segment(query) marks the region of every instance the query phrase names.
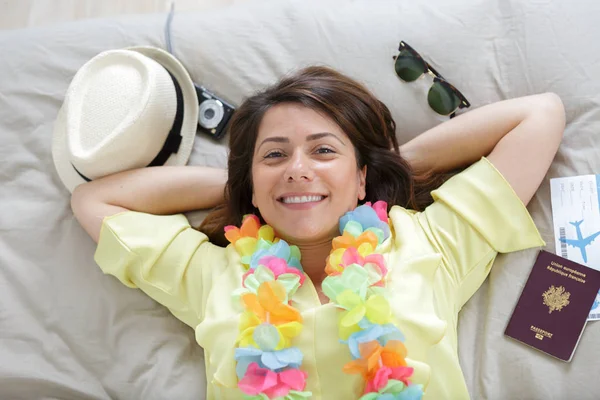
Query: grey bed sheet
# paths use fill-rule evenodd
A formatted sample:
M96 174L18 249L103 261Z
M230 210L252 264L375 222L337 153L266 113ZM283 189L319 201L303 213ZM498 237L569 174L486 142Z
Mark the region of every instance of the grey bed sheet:
M121 286L115 279L102 275L92 259L95 247L70 212L69 195L54 170L50 150L53 123L70 81L79 67L102 50L145 44L165 48L163 31L166 14L78 22L50 28L0 32L0 399L205 399L203 352L194 342L194 332L170 315L168 311L138 291ZM427 78L407 85L394 76L392 59L401 38L413 46L468 97L474 108L497 100L547 91L559 93L566 106L568 123L563 143L547 177L529 207L549 251L554 251L548 178L600 172L600 27L597 23L600 4L594 0L572 2L499 0L414 2L404 1L286 1L241 5L202 13L176 14L173 23L173 50L196 80L237 105L246 96L295 68L313 63L328 64L366 83L390 108L396 120L401 144L443 120L426 105ZM533 250L499 256L487 281L461 311L459 326L459 357L473 399L599 399L600 322L588 323L572 363L562 363L503 336L503 331L537 253ZM225 167L227 151L223 144L198 136L190 164ZM205 214L192 212L188 217L196 224Z

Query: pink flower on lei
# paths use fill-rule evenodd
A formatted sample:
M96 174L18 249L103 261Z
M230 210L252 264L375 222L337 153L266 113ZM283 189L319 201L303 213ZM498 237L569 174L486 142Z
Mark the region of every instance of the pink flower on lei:
M403 382L407 387L410 384L409 379L413 373L414 369L411 367L402 366L396 367L389 367L384 365L379 368L372 380L368 381L365 389L365 393L374 392L378 392L387 385L389 380L392 379Z
M270 398L276 398L286 396L292 390L301 391L305 388L307 375L306 372L296 369L288 369L278 373L264 368L260 368L257 363L251 363L248 367L246 374L238 383L239 390L248 395L257 395L263 393Z
M357 249L353 248L347 248L342 257L342 266L345 267L352 264L357 264L364 267L371 263L374 266L378 267L380 273L383 278L387 275L387 270L384 259L382 254L377 253L373 253L368 255L364 257L360 255Z
M387 203L384 201L379 200L371 206L371 202L366 202L365 205L370 206L376 213L378 217L381 221L386 223L388 222L387 207Z
M300 269L295 268L288 265L285 259L274 256L264 256L259 260L258 265L262 265L272 271L276 280L280 275L285 274L293 274L297 275L300 279L300 285L304 284L305 276ZM247 276L254 273L256 269L251 269L243 275L242 282L244 282Z
M380 276L380 281L375 284L379 286L383 285L383 279L387 274L387 270L383 256L378 253L371 253L366 256L362 256L356 248L352 247L346 249L342 249L332 252L327 261L326 272L329 275L339 275L344 269L350 265L355 264L368 268Z

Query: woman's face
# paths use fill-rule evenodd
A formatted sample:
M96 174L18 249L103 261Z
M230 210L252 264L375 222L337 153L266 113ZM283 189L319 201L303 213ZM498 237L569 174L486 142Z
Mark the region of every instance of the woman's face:
M337 236L339 218L346 212L354 209L365 196L366 166L361 171L358 167L354 148L349 138L333 120L299 104L278 104L266 112L260 125L252 163L253 204L260 212L265 221L275 229L279 236L295 244L319 242Z

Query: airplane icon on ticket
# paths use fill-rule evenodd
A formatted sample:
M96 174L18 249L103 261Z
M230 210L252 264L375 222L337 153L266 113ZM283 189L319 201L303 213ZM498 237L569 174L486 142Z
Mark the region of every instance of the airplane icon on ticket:
M600 235L600 231L599 231L584 238L581 232L580 226L583 220L579 220L581 221L569 222L571 225L575 226L577 234L577 239L573 239L559 238L560 241L567 244L572 246L578 248L581 252L584 262L587 262L587 254L585 248L591 244L594 239Z

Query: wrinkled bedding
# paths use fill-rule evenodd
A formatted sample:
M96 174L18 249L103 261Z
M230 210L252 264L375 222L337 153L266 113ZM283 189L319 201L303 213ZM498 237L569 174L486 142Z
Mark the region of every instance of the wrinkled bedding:
M101 273L93 260L95 245L73 217L69 204L69 194L54 171L51 154L52 126L70 81L79 67L102 50L138 45L165 47L164 30L165 14L77 22L48 28L0 32L0 399L205 399L205 382L202 351L193 340L195 333L138 290L129 289ZM237 105L248 95L297 67L315 63L330 65L365 83L391 110L398 126L397 133L401 144L444 120L426 106L427 77L409 85L395 78L392 59L401 38L418 50L434 67L463 92L475 108L493 101L552 90L561 96L566 107L568 126L559 152L529 209L550 251L554 251L549 177L600 173L600 27L597 23L600 7L597 1L559 2L510 0L354 1L302 1L298 0L239 5L207 12L174 14L172 30L173 52L188 69L193 79ZM562 363L502 335L536 255L535 249L499 256L487 281L461 311L459 326L459 354L471 396L475 399L593 399L599 397L598 360L600 353L600 322L589 322L571 363ZM225 145L198 135L189 164L225 167L227 152ZM188 214L193 224L201 221L203 211Z

